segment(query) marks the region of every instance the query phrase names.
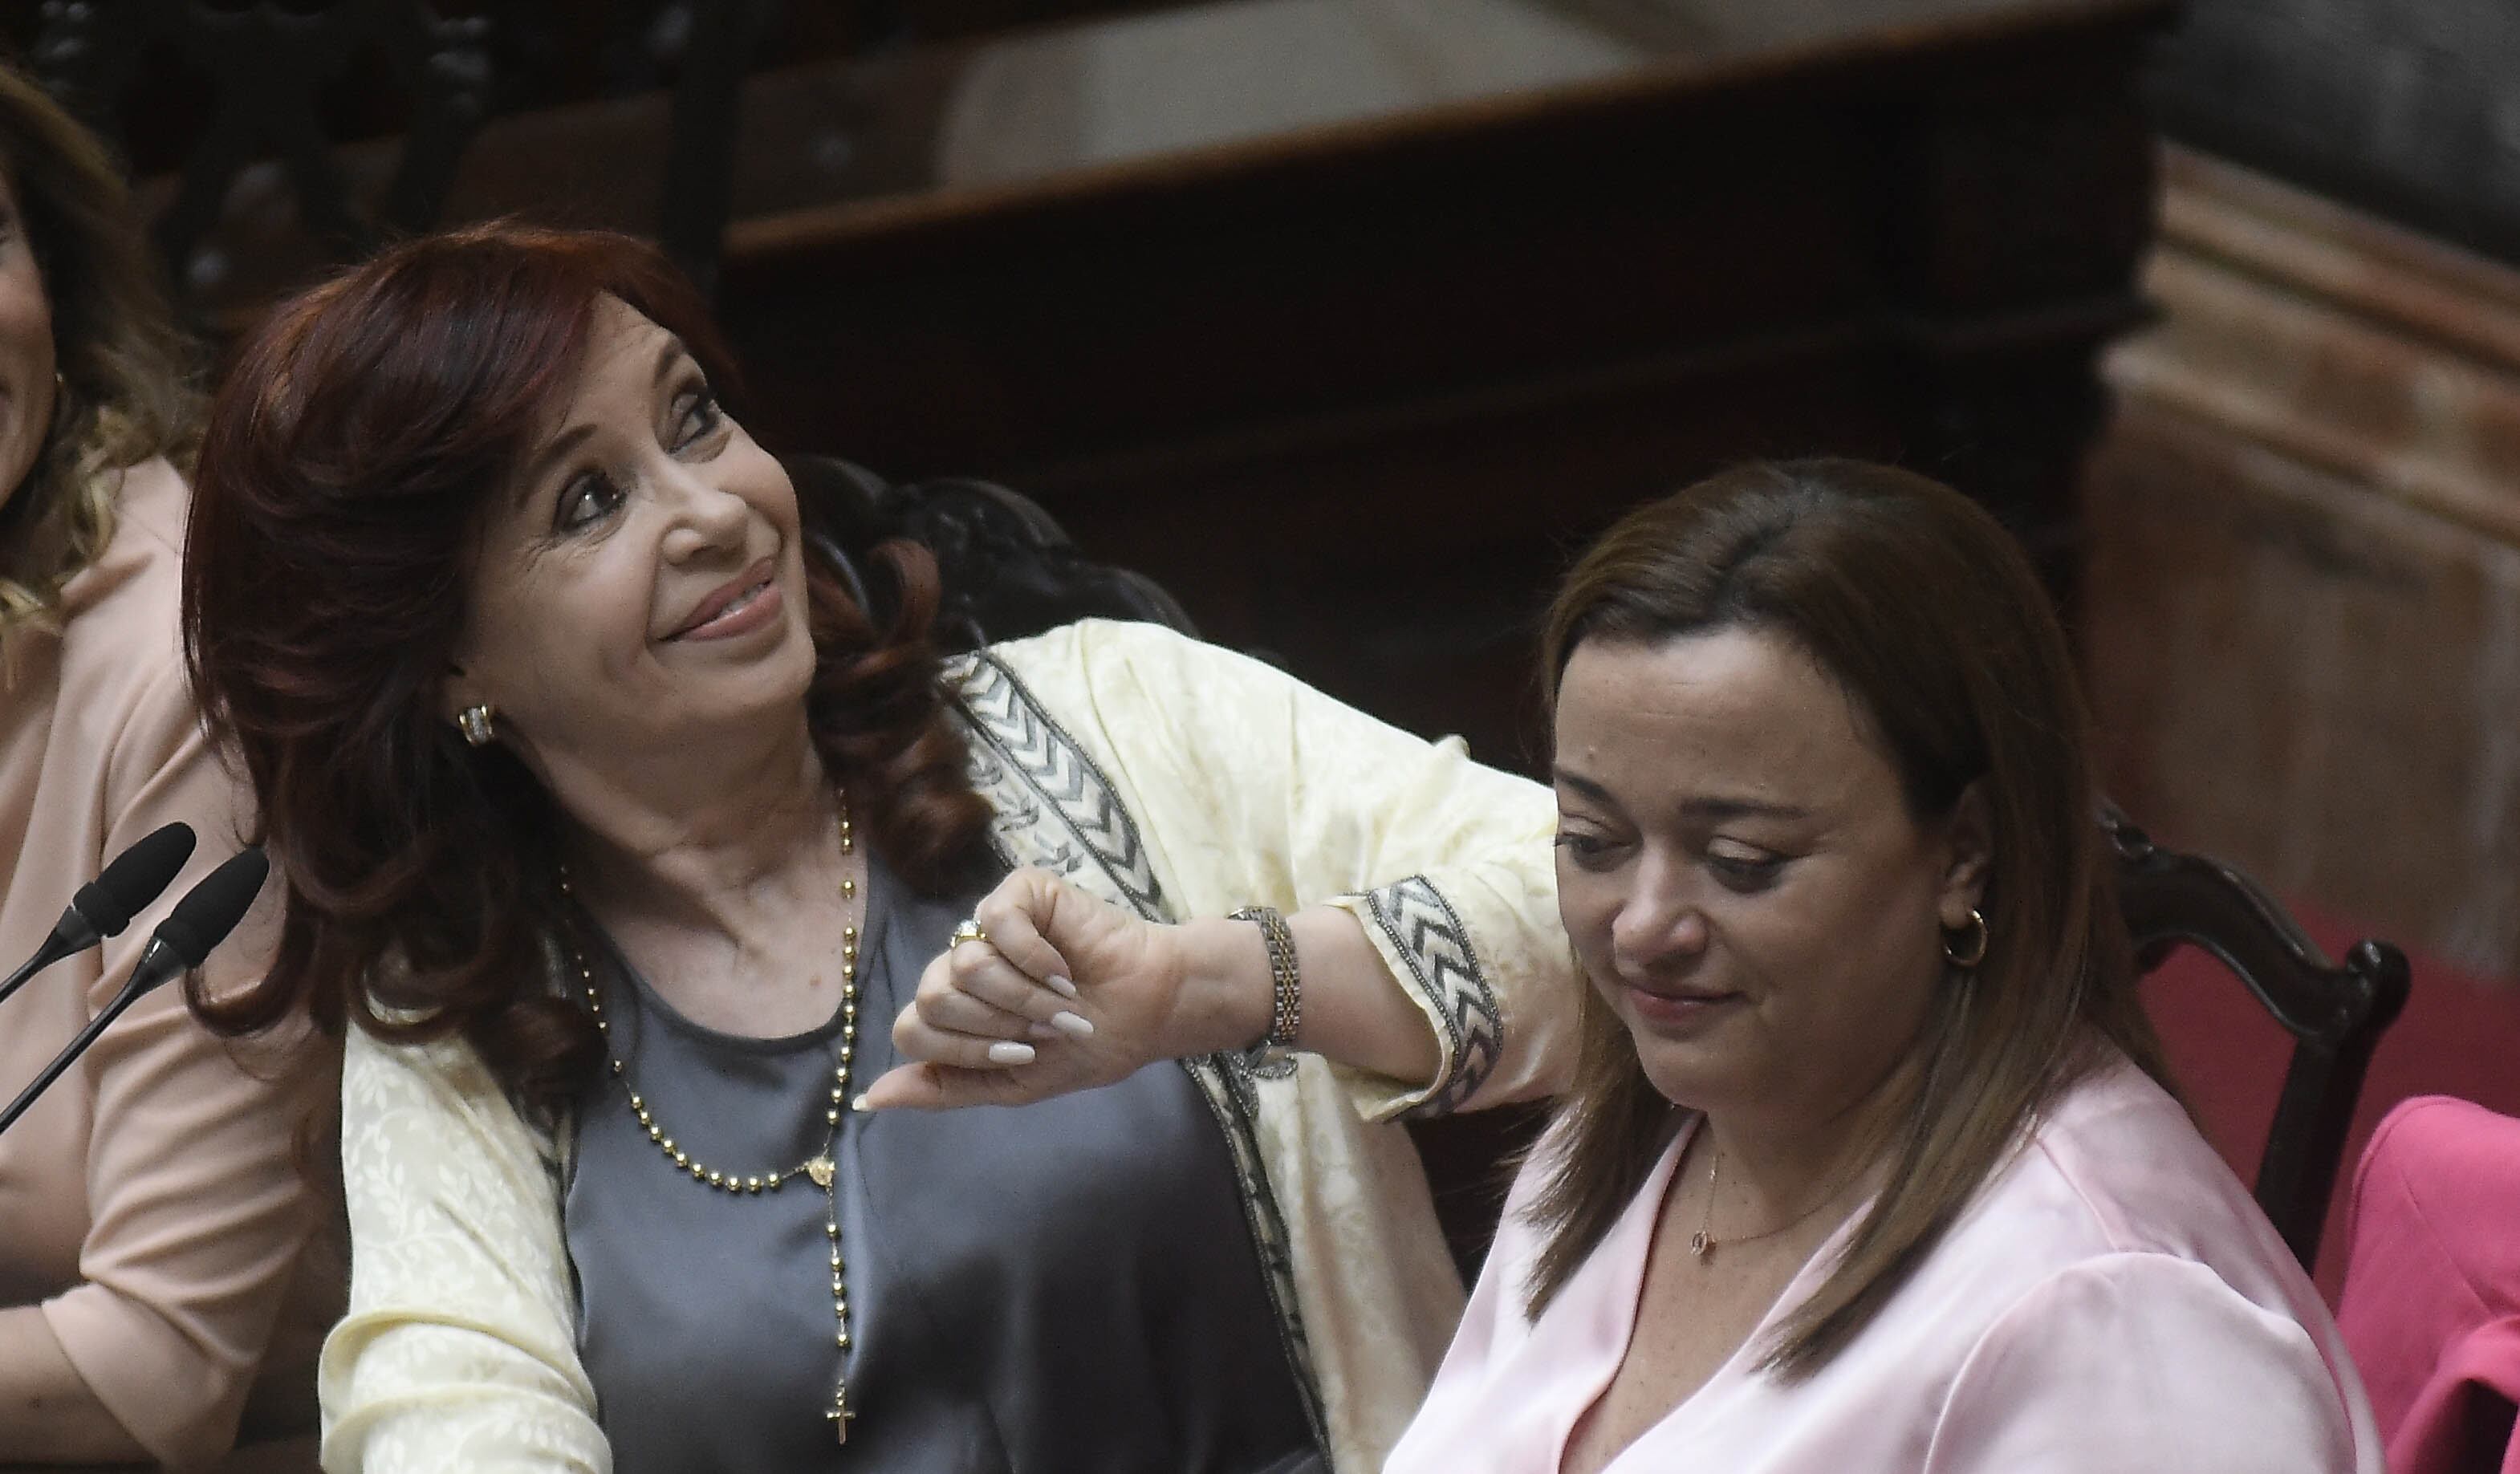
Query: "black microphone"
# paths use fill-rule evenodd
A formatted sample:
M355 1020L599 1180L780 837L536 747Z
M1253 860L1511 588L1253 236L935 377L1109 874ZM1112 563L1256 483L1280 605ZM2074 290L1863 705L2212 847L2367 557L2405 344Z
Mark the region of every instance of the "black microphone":
M270 867L258 845L230 858L191 889L157 929L122 990L93 1018L0 1115L0 1132L16 1122L107 1028L145 994L196 967L234 929L253 903Z
M165 825L129 846L93 880L80 888L45 942L27 961L0 984L1 1003L37 972L123 931L134 915L156 901L179 872L195 848L195 833L188 825L178 822Z

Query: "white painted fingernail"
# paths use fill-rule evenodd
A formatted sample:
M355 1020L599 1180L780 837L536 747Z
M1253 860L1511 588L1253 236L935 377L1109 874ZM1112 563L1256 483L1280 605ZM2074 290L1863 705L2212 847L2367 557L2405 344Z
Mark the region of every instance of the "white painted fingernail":
M1051 975L1045 980L1048 986L1065 998L1072 1000L1078 997L1078 990L1071 980L1059 975Z
M1017 1042L1002 1041L991 1044L986 1051L988 1059L993 1063L1003 1065L1019 1065L1031 1063L1036 1058L1036 1051L1032 1046Z
M867 1093L860 1093L854 1096L850 1103L850 1109L854 1112L867 1112L869 1108L869 1096Z
M1091 1037L1095 1032L1095 1026L1092 1021L1072 1011L1062 1010L1055 1014L1051 1022L1053 1026L1070 1036L1078 1038Z

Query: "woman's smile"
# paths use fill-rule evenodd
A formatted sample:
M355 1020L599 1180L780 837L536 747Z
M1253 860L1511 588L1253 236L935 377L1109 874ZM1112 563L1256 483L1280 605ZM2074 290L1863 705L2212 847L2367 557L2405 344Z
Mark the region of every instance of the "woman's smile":
M778 622L786 603L776 581L776 559L765 558L709 595L665 640L669 642L709 641L736 638Z
M1665 1038L1688 1036L1712 1025L1746 1002L1743 994L1661 987L1623 983L1622 993L1637 1023Z

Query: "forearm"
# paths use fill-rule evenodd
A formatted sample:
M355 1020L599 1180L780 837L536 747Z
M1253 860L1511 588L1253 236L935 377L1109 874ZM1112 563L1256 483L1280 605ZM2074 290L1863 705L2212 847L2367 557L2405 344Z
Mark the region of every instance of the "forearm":
M1335 907L1315 906L1286 916L1300 978L1301 1008L1295 1047L1358 1070L1415 1084L1431 1081L1441 1066L1441 1050L1423 1011L1391 975L1355 914ZM1186 972L1184 996L1196 1001L1186 1017L1207 1049L1240 1049L1267 1036L1274 999L1273 973L1259 926L1249 921L1203 917L1180 927Z
M26 1306L0 1310L0 1463L108 1463L145 1461L150 1455L111 1413L76 1370L39 1308Z

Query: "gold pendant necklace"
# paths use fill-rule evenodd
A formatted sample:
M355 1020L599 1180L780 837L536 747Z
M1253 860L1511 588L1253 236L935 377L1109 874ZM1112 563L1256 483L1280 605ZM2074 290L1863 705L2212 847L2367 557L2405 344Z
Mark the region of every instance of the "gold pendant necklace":
M758 1175L733 1174L705 1166L667 1135L639 1092L627 1092L627 1101L640 1126L675 1169L699 1184L737 1195L776 1194L801 1175L823 1192L835 1328L834 1347L838 1360L832 1404L824 1414L844 1446L850 1422L857 1414L848 1402L847 1372L852 1340L836 1192L835 1143L852 1073L857 1026L859 925L852 923L843 926L840 1046L826 1112L826 1132L820 1150L798 1165ZM578 971L590 1013L607 1044L609 1072L615 1077L626 1076L626 1063L611 1051L601 993L584 951L572 940L568 943L571 961ZM844 793L839 808L839 835L844 868L854 853L854 836ZM843 900L854 900L858 889L855 878L844 875L841 884ZM564 866L559 882L563 896L574 897Z
M1822 1208L1836 1199L1856 1174L1852 1171L1843 1174L1820 1199L1784 1223L1756 1233L1736 1235L1719 1241L1710 1234L1712 1212L1721 1161L1721 1147L1709 1139L1710 1159L1707 1194L1698 1228L1689 1238L1688 1249L1692 1257L1707 1262L1723 1244L1740 1245L1760 1241L1782 1233L1806 1222Z

